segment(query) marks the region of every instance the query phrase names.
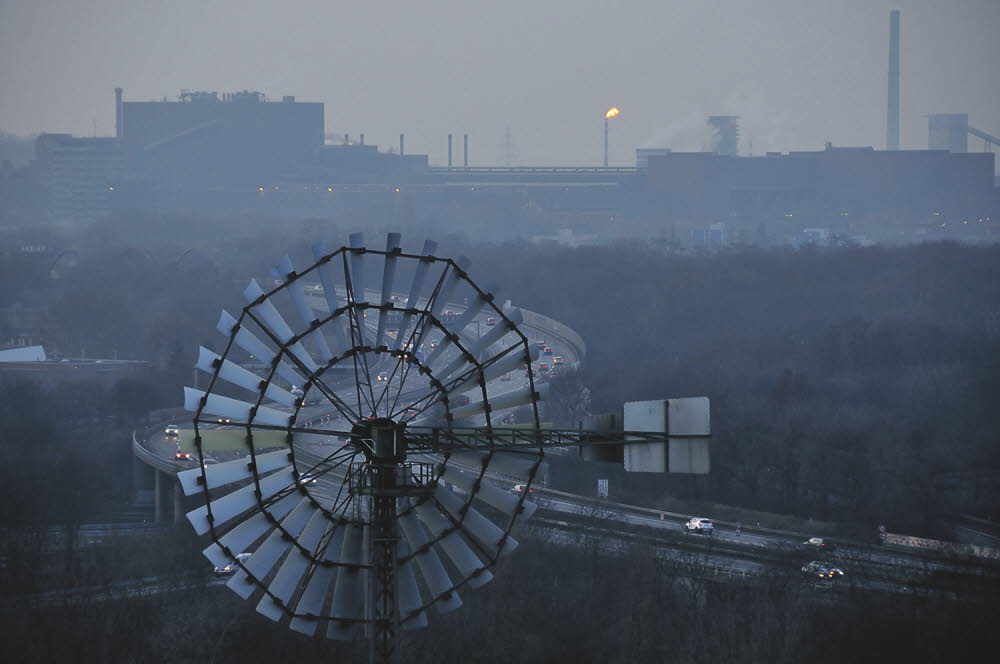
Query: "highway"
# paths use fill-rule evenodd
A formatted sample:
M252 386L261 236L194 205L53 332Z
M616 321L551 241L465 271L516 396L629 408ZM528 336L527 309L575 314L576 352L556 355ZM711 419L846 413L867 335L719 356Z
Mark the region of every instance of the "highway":
M642 521L640 529L630 526L616 514L606 512L598 516L573 514L569 508L581 506L564 501L551 502L543 498L540 509L532 519L518 528L523 539L526 531L549 547L597 550L602 556L627 557L652 555L665 564L665 571L673 575L712 580L723 583L770 584L780 579L790 580L813 589L818 597L846 603L850 600L849 592L854 590L917 597L933 597L955 600L968 596L995 596L995 586L978 577L943 582L911 560L899 560L894 569L876 565L846 567L840 559L834 563L847 568L847 577L834 581L811 581L800 576L798 569L801 562L795 558L763 555L766 551L752 551L755 545L734 535L735 539L693 535L677 537L677 530L664 525L656 532L657 523ZM232 576L210 576L207 562L204 569L175 574L154 575L91 586L69 587L3 598L7 606L58 606L77 603L92 603L178 592L186 592L227 584ZM108 537L107 544L115 537L140 536L140 531L123 529ZM723 546L723 542L749 546L749 550ZM517 565L516 556L507 565Z
M659 556L698 566L745 578L762 576L777 570L795 570L812 557L804 541L812 535L746 527L738 534L734 524L716 522L714 535L688 533L682 524L694 515L682 515L635 506L621 505L546 489L543 482L536 485L534 497L541 507L531 527L544 529L550 541L569 546L598 542L603 552L620 552L627 541L652 546ZM934 576L948 574L958 577L963 588L985 578L994 581L1000 574L994 566L966 560L953 560L924 554L889 551L863 543L841 542L833 558L839 566L848 569L852 583L860 581L870 588L890 592L911 592L913 587L934 588ZM325 509L335 507L344 479L343 466L324 472L325 461L344 444L343 438L315 433L296 434L294 452L299 471L304 474L319 469L315 482L308 487L310 493ZM539 355L539 362L552 363L553 356L565 357L565 366L577 366L582 353L562 337L549 330L524 324L520 326L533 344L543 340L553 348L553 355ZM141 445L177 470L193 467L194 463L172 460L176 440L156 432L144 440ZM298 420L341 431L349 427L330 407L311 406L301 409ZM485 481L506 490L525 476L510 464L499 472L495 463ZM509 381L495 379L487 385L490 400L524 387L524 376L512 374ZM454 455L450 464L468 472L478 472L475 456ZM239 451L209 453L208 462L223 462L243 455ZM344 399L352 409L359 407L358 398L352 394ZM367 333L374 333L374 321L366 322ZM465 309L457 304L446 307L459 313ZM485 313L475 320L484 326ZM436 461L427 456L415 460ZM505 337L497 345L513 340ZM472 424L483 424L481 416Z

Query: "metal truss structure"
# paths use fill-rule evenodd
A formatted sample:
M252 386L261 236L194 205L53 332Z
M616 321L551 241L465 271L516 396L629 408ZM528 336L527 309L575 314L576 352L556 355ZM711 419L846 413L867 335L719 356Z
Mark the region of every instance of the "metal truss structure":
M420 253L403 252L399 234L391 233L383 251L366 248L359 233L336 251L314 246L314 263L299 273L286 256L272 272L278 278L267 292L254 280L243 293L247 303L237 318L223 312L217 329L228 338L221 355L202 347L197 366L211 377L204 392L185 387L185 406L194 413L194 439L199 467L177 474L185 493L202 495L205 504L187 515L196 531L213 539L204 553L216 565L238 567L228 586L243 598L257 597L257 611L304 634L346 640L368 637L372 662L398 661L402 630L427 626L429 611L449 612L462 606L461 592L487 584L498 561L518 547L512 531L519 517L529 517L536 508L525 491L515 495L490 480L492 466L515 466L529 488L549 447L666 441L666 434L642 432L609 433L542 429L538 409L547 387L531 368L540 352L519 328L520 311L504 311L467 276L468 260L435 257L436 243L427 240ZM524 370L525 383L519 389L503 378ZM260 363L268 369L260 376L241 365ZM484 333L480 325L485 315L491 322Z

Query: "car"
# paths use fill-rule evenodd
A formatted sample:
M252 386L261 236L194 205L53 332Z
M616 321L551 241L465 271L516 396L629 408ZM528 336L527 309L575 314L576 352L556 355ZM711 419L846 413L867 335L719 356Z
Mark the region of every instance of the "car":
M182 451L178 445L174 455L175 460L191 460L191 454L186 452Z
M700 533L713 534L714 532L714 526L710 519L697 517L691 519L684 524L687 531L700 532Z
M497 321L495 317L488 317L485 324L488 326L492 326L496 325Z
M452 406L456 407L469 405L471 401L469 396L465 394L461 394L456 396L452 401Z
M545 355L553 355L554 353L554 349L548 346L546 346L541 352Z
M443 322L453 322L457 319L458 315L455 311L450 310L446 310L443 315Z
M436 348L438 344L438 340L431 340L429 344L430 349L432 349L432 350Z
M541 349L545 348L547 344L544 340L539 340L536 342L536 346Z
M504 373L500 375L499 380L504 381L510 381L511 379L510 373L508 372L509 373Z
M174 437L179 436L179 427L173 424L169 424L164 430L165 436Z
M528 377L530 372L531 377L533 377L537 375L535 371L529 369L525 369L524 372L524 377Z
M812 537L802 544L808 549L815 549L816 551L833 552L836 548L835 544L830 540L818 537Z
M552 369L548 371L547 376L549 378L554 378L559 376L560 375L558 369L554 368L552 368Z
M556 356L554 357L553 358L553 365L560 365L565 363L564 357L560 356Z
M315 485L317 482L317 476L307 473L299 476L297 480L299 484L304 486L309 485Z
M533 489L529 488L524 484L515 484L511 490L512 493L520 495L526 491L529 495L533 493Z
M824 562L815 560L805 564L801 569L802 574L807 577L824 580L836 579L844 576L844 572L839 568L833 567Z
M548 370L549 368L549 364L547 363L539 363L537 366L538 370L543 371L543 372Z
M221 417L217 418L217 423L231 423L231 419L229 418L222 418Z
M382 382L388 382L389 380L389 372L385 371L381 372L379 372L377 376L377 381Z
M236 555L233 562L222 567L216 566L214 568L214 574L218 576L228 576L234 574L239 567L239 564L245 564L250 558L252 554L244 552Z

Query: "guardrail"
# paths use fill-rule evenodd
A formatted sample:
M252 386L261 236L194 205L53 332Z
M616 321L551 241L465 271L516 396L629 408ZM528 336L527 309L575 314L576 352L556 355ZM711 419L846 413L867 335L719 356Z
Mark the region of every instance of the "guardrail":
M140 441L135 431L132 432L132 445L133 453L139 460L155 469L172 475L177 472L177 467L173 461L164 458L157 455L143 446Z
M984 565L991 566L998 562L997 558L989 554L992 550L985 547L977 547L978 551L973 552L972 545L964 545L947 542L941 542L944 546L936 548L913 546L906 546L901 543L890 541L880 544L837 537L833 538L838 545L856 550L857 554L849 557L865 556L874 553L884 553L888 550L930 560L947 561L962 565L974 565L977 569ZM688 520L694 515L683 514L619 503L560 491L536 485L532 487L542 496L549 494L582 503L647 516L662 516L666 518ZM814 535L804 533L757 526L748 526L744 524L741 528L742 532L781 536L795 539L801 544ZM737 524L713 519L714 524L735 528ZM841 549L841 555L847 554L845 550Z
M695 515L676 513L664 510L624 504L597 498L593 498L542 487L537 490L542 493L547 493L570 499L575 501L588 503L599 506L614 508L623 511L652 516L662 516L666 518L688 520L695 517ZM741 525L741 531L808 539L814 535L797 532L775 529L765 527ZM712 519L713 523L735 528L737 524L733 522L728 522Z
M577 360L584 360L587 351L586 345L582 337L569 327L555 320L536 312L521 308L524 324L542 330L548 335L558 338L569 345L577 355Z
M598 527L542 517L537 517L531 521L535 528L547 528L610 538L620 543L630 541L671 551L675 555L670 561L680 567L686 567L690 572L696 569L713 570L712 574L748 579L756 577L769 576L775 566L787 569L797 569L800 563L773 555L766 555L759 551L748 551L744 546L733 543L727 547L712 543L708 541L696 543L692 540L678 541L663 536L667 533L652 534ZM753 570L731 568L705 557L707 554L753 561L762 564L761 568Z
M1000 561L1000 550L975 544L965 544L919 537L886 532L881 534L882 544L901 550L923 549L948 554L961 555Z

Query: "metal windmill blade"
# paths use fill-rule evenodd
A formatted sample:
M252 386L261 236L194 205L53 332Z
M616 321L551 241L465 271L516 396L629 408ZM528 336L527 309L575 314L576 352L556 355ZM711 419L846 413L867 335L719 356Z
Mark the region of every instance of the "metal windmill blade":
M513 387L497 377L537 360L538 352L519 328L520 312L503 312L467 275L468 260L435 257L436 244L428 241L421 253L404 253L399 234L389 234L384 250L366 248L359 233L333 252L314 246L314 264L299 272L285 256L271 272L279 278L269 292L253 279L243 293L247 303L237 318L224 311L217 328L228 338L222 353L201 349L196 367L211 376L206 391L185 388L185 406L194 413L195 443L201 467L178 473L185 494L201 494L206 504L187 514L197 533L213 538L204 553L217 566L234 565L239 569L227 585L242 598L255 598L257 611L304 634L347 640L368 634L376 659L388 661L398 650L399 629L427 626L429 608L446 613L462 606L461 591L489 583L495 563L518 547L511 532L519 516L531 516L536 505L500 488L488 469L503 454L517 459L528 484L534 481L544 454L538 404L546 392L527 371L528 386ZM529 421L514 434L494 434L494 425L505 412L529 406ZM236 440L242 457L223 461L212 458ZM485 314L499 322L480 337L479 319ZM495 441L508 436L519 441L515 453ZM455 455L468 449L483 451L476 455Z

